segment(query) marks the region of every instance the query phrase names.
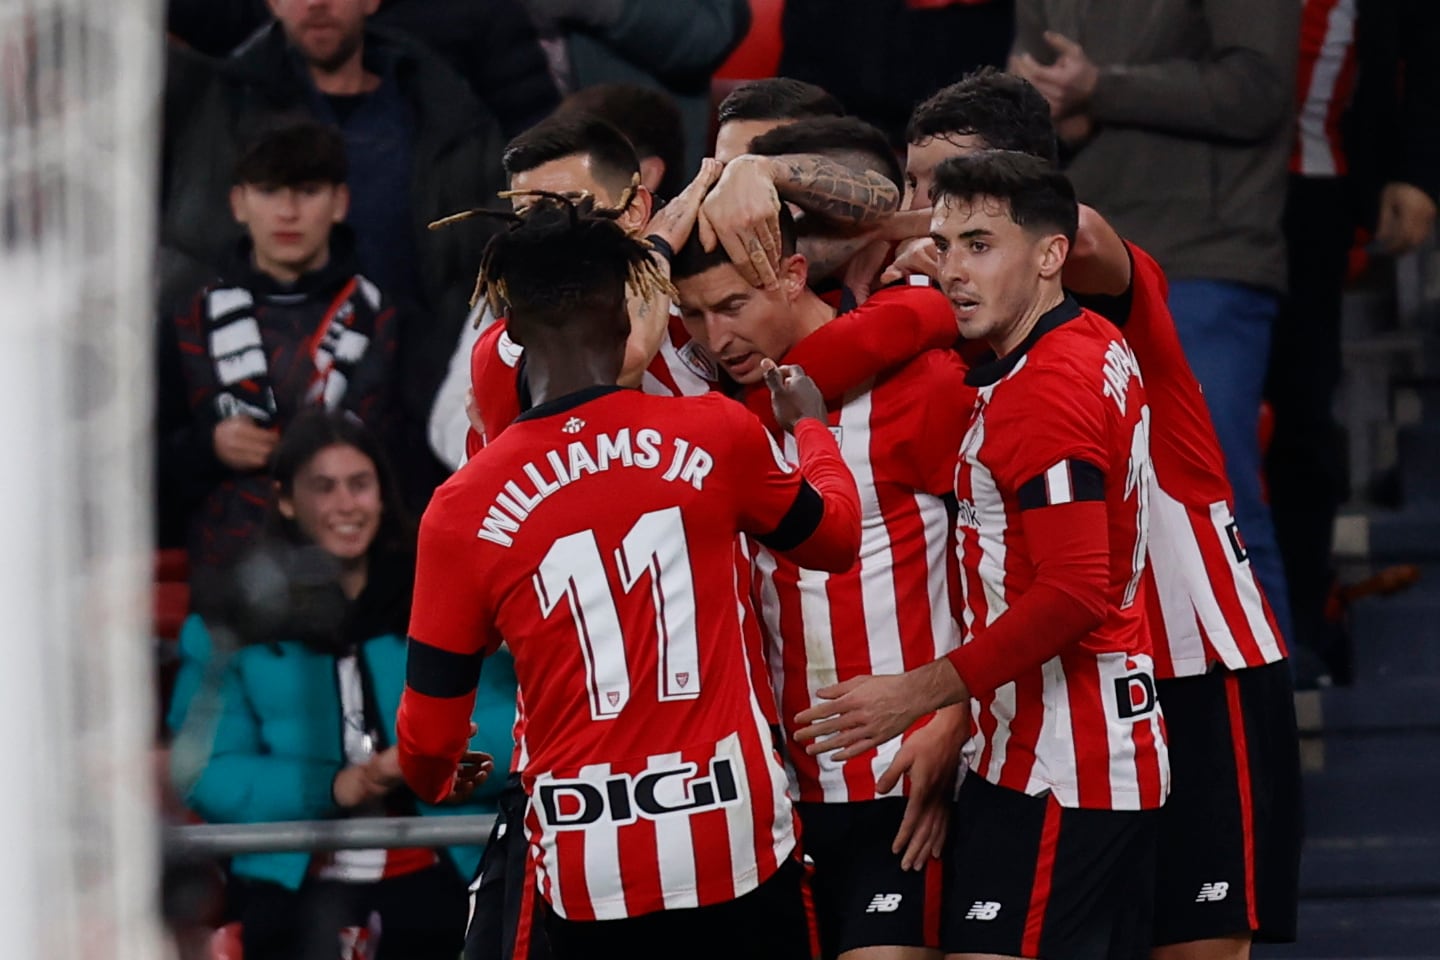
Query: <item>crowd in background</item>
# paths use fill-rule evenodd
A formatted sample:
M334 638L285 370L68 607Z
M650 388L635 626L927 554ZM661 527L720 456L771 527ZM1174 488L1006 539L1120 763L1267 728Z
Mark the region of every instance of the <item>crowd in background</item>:
M479 218L436 230L432 222L475 207L496 207L511 181L506 144L557 110L599 114L633 141L646 188L662 201L676 196L712 152L715 104L740 81L777 71L828 90L836 106L877 125L903 153L914 105L979 66L1002 67L1027 78L1048 98L1062 137L1062 162L1082 198L1158 259L1170 279L1170 306L1223 447L1249 556L1296 657L1302 682L1345 677L1345 646L1326 617L1333 518L1348 495L1342 443L1331 411L1340 376L1340 298L1354 247L1393 257L1430 236L1440 195L1440 64L1425 55L1440 45L1440 8L1426 0L1120 0L1105 4L1022 0L789 0L785 5L716 0L170 0L158 267L157 509L160 545L186 551L192 589L166 721L177 792L197 816L223 822L493 811L500 776L459 805L429 808L407 793L394 760L394 715L402 684L416 517L463 456L476 266L495 224ZM363 927L372 911L386 915L385 942L410 957L463 937L463 901L479 848L237 856L227 917L244 921L247 946L290 935L298 889L318 885L335 922ZM513 748L514 674L486 665L474 744L503 769ZM1262 446L1262 409L1273 411L1273 438Z

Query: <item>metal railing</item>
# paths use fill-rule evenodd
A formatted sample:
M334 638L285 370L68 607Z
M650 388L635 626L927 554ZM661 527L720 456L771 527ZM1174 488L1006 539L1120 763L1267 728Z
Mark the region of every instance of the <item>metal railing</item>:
M207 824L166 826L162 832L166 857L176 859L193 859L231 856L236 854L309 850L331 850L445 846L461 844L483 844L488 838L495 821L494 815L457 815L450 816L357 818L321 821L292 821L248 824Z

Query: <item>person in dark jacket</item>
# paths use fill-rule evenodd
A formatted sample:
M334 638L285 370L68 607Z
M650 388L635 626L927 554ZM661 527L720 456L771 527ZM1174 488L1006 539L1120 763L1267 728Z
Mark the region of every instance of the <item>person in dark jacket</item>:
M376 286L359 271L352 231L340 223L349 205L344 147L338 132L312 121L280 127L259 139L237 165L230 199L234 220L246 229L219 281L205 286L183 313L162 323L159 334L158 465L162 515L169 515L168 529L183 527L193 570L217 570L231 562L257 536L270 490L269 466L280 432L299 411L313 407L350 410L383 431L390 428L397 312Z
M678 182L687 182L698 172L701 159L708 155L711 83L716 69L744 38L752 22L748 0L522 0L538 28L562 90L568 93L601 83L636 84L663 90L676 100L684 120L685 165L678 175Z
M411 35L433 49L458 74L467 80L480 101L496 115L508 139L547 116L561 99L532 22L517 0L383 0L370 23ZM168 0L166 26L171 35L193 49L212 56L226 56L272 18L267 0Z
M403 785L396 762L394 721L405 680L406 643L414 568L414 535L377 440L351 413L310 409L292 423L276 451L273 494L263 544L233 571L224 594L205 594L181 633L182 666L167 721L177 736L171 756L172 779L190 807L211 823L250 823L357 816L428 816L493 813L499 785L485 783L493 756L510 750L515 681L508 655L478 698L472 716L477 731L461 785L443 805L422 804ZM232 911L241 921L244 956L288 960L336 960L341 936L371 937L366 956L404 960L453 960L461 950L468 910L466 883L481 854L479 837L474 844L424 848L250 853L232 859Z
M444 474L422 442L429 408L466 315L480 251L493 228L477 221L444 231L429 231L426 225L444 215L490 202L505 183L500 161L504 138L497 121L433 52L407 37L368 26L365 19L379 0L271 0L277 20L228 58L218 61L185 50L171 49L167 76L161 231L166 267L180 261L201 265L205 274L162 271L162 304L192 290L227 260L239 230L224 230L226 193L239 147L277 116L306 117L337 126L346 140L351 200L347 221L354 231L361 270L401 306L404 319L397 334L401 412L416 447L397 459L408 505L418 510Z

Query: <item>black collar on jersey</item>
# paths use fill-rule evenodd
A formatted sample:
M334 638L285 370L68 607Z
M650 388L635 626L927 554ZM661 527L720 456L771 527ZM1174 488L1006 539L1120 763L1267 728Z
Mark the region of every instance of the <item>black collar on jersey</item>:
M582 389L532 407L518 416L516 422L538 419L563 413L598 398L627 388L614 385L597 385Z
M991 350L968 370L965 379L967 385L975 387L990 386L998 382L1011 372L1021 359L1039 340L1043 335L1080 316L1081 309L1074 299L1067 294L1060 304L1043 314L1025 340L1014 350L1002 358L997 358Z

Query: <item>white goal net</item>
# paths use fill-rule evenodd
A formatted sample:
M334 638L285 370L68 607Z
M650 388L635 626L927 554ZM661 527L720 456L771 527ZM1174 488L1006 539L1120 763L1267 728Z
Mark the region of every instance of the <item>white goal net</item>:
M162 32L158 0L0 0L0 626L0 736L0 957L45 960L98 957L143 960L164 956L157 923L158 844L149 752L154 722L149 618L151 559L149 504L153 218Z

